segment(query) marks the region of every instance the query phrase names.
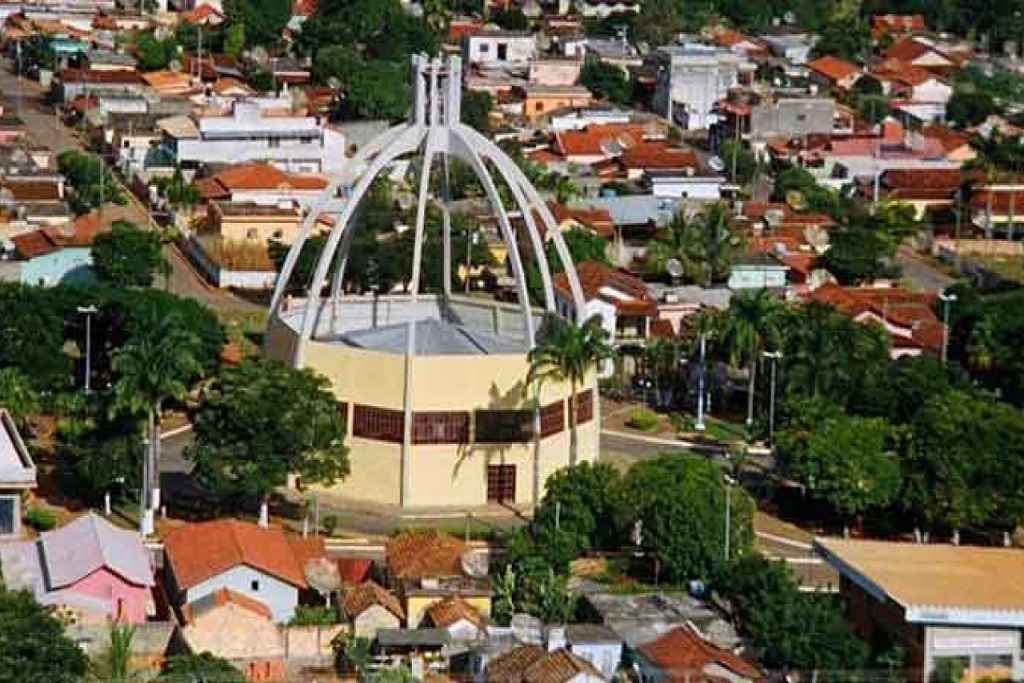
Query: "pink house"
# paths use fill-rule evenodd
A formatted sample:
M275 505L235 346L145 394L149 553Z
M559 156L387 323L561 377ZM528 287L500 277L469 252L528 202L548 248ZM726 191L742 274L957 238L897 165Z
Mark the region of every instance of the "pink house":
M148 554L138 533L116 527L92 511L58 530L42 534L40 538L30 541L0 545L0 562L4 583L8 588L30 590L41 604L52 605L75 616L79 623L112 620L141 624L153 610L152 588L154 580Z

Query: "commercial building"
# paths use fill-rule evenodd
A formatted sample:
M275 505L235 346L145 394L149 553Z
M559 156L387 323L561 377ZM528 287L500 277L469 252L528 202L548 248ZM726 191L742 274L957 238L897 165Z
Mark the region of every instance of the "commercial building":
M907 649L909 666L904 679L912 683L928 682L938 667L951 660L962 667L965 681L989 677L993 680L1020 679L1024 674L1021 658L1021 630L1024 626L1024 552L1020 549L828 539L815 540L816 551L841 574L840 590L849 603L849 615L855 630L870 643L888 640Z

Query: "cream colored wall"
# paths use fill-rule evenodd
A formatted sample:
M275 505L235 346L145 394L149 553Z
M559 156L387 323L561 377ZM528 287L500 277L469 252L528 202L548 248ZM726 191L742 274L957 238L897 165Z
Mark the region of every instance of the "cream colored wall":
M226 217L220 216L218 232L223 239L237 241L247 241L263 243L275 237L277 233L281 234L280 240L287 244L291 243L298 229L299 217L276 219L264 217ZM255 237L249 237L249 230L257 231Z
M423 596L414 595L406 597L405 606L407 617L407 627L416 629L425 616L426 610L432 605L444 599L441 595ZM461 596L465 601L486 617L490 617L491 611L491 598L487 596Z
M537 454L534 444L474 444L412 445L409 461L409 497L403 502L406 508L429 507L464 508L486 505L487 464L516 464L516 504L534 503L535 461L539 461L540 496L546 479L556 470L569 464L569 435L567 419L564 432L542 439ZM524 356L435 356L414 358L411 365L411 401L416 411L496 409L529 409L534 405L535 395L523 396L528 365ZM305 366L328 378L339 401L402 410L405 390L405 358L400 355L311 341L304 346ZM350 476L327 490L352 498L378 504L401 505L401 444L353 437L350 419L347 439L351 468ZM267 355L288 361L290 351L295 333L276 322L268 327ZM580 461L595 461L599 448L599 419L578 426L578 453ZM568 386L548 381L540 389L540 401L543 405L568 396ZM586 387L594 390L597 404L596 378L591 377Z
M372 605L357 616L353 623L353 635L360 637L374 639L380 629L398 628L402 625L396 616L380 605Z

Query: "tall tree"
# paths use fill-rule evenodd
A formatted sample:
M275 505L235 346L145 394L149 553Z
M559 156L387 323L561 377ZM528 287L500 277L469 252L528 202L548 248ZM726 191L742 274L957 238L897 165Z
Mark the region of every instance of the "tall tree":
M149 445L147 459L145 488L151 492L151 500L143 502L152 513L159 505L160 421L163 402L170 400L182 400L195 380L203 374L203 367L200 361L200 342L175 316L161 316L156 307L133 323L131 340L113 354L112 367L114 375L112 412L135 418L140 416L145 419Z
M541 330L541 339L538 344L529 354L530 367L527 382L540 384L546 381L568 382L570 391L569 402L570 447L569 464L574 466L577 461L577 388L583 386L588 376L599 368L602 362L612 357L614 351L608 341L609 334L601 325L600 319L596 317L578 325L560 317L550 316Z
M159 234L150 230L144 230L129 221L115 221L110 232L102 233L95 238L92 248L93 267L98 279L103 283L118 287L147 287L152 284L155 274L168 267L162 253L162 246Z
M115 624L110 624L109 635L109 641L106 648L91 663L88 679L97 683L130 683L143 680L143 672L132 667L132 644L135 634L135 626Z
M86 673L87 661L79 646L65 634L62 622L55 616L50 608L39 605L32 594L24 591L13 591L0 587L0 622L4 625L0 632L0 683L23 683L27 681L36 681L50 683L80 683Z
M677 213L670 224L665 228L649 243L647 251L647 267L650 272L660 275L664 273L667 262L673 258L681 263L685 277L690 281L703 286L709 287L728 278L734 258L742 244L742 239L729 228L728 213L723 204L713 204L695 219L682 212Z
M620 67L595 60L587 60L580 73L580 83L593 93L597 97L618 104L628 104L631 98L632 90L628 76Z
M40 406L40 396L28 376L16 368L2 368L0 372L0 407L6 408L17 423L22 424L30 417L38 413Z
M756 387L757 367L763 351L778 349L780 339L781 303L769 292L763 289L752 293L745 292L733 297L723 325L722 344L729 356L730 363L737 367L745 367L748 375L748 388L747 423L748 427L754 423L754 395Z
M204 391L194 422L195 443L186 455L195 462L197 479L213 493L233 499L258 499L261 503L261 515L265 520L267 500L274 488L285 484L289 474L294 474L307 484L323 483L328 485L348 474L349 462L343 440L346 429L327 379L306 370L294 370L277 361L247 360L237 366L225 369Z

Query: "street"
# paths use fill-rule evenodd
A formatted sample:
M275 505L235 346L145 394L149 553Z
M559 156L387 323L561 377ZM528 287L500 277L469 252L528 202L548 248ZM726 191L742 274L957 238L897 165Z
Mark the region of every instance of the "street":
M905 245L900 247L895 260L903 272L903 277L911 283L914 289L926 291L941 291L954 283L952 278L930 265L919 257L910 246Z

